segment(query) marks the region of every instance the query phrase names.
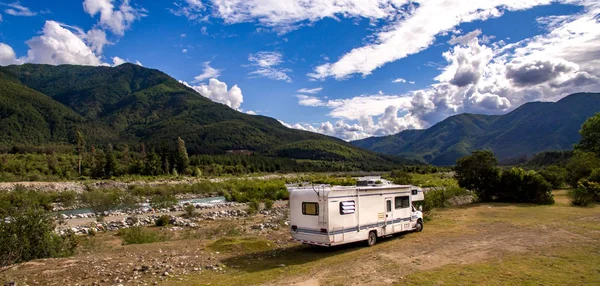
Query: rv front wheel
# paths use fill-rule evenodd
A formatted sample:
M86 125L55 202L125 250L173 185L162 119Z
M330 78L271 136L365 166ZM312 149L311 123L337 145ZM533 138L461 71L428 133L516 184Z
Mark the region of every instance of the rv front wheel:
M421 232L423 229L423 222L420 218L416 223L414 231L419 232Z
M369 234L367 242L368 247L369 246L374 246L376 244L377 240L377 236L376 231L371 231Z

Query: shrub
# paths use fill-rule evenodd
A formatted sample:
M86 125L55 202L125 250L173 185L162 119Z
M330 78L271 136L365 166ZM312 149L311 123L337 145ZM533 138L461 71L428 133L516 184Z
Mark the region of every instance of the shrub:
M63 257L72 255L77 247L77 241L73 233L61 236L54 232L55 224L53 219L49 212L37 207L27 206L14 213L9 217L0 217L0 267L34 259L54 257Z
M497 201L523 203L552 204L554 201L552 193L552 186L539 174L534 171L526 171L520 168L511 168L511 169L502 173L498 187L495 194Z
M254 199L248 203L248 210L247 210L249 214L253 214L259 211L260 209L260 203L258 200Z
M274 202L273 200L269 199L265 199L264 203L265 205L265 209L269 210L273 208Z
M184 207L185 215L184 213L185 217L190 218L195 217L196 215L196 209L194 205L193 204L189 204Z
M176 204L178 202L176 198L171 194L167 194L163 195L157 195L152 197L150 201L150 206L155 209L167 209L171 207Z
M455 186L448 185L448 186L435 187L429 190L425 195L424 201L420 202L415 202L415 206L423 205L423 211L429 212L434 208L444 208L450 206L450 200L455 197L471 195L468 191L462 188Z
M165 241L169 239L167 235L159 233L155 231L150 230L143 227L133 227L119 230L117 234L119 236L123 239L123 245L132 244L141 244L159 242Z
M465 188L474 192L480 201L491 201L494 195L494 191L498 183L500 170L497 167L497 159L491 151L474 151L472 155L463 157L457 160L457 163L455 167L455 178L457 179L459 186Z
M158 227L161 227L166 226L170 224L170 216L168 215L162 215L155 221L155 225Z
M578 187L570 192L569 191L569 196L573 205L580 206L587 206L594 202L600 202L600 183L596 182L587 179L583 179L578 182Z
M577 187L580 179L590 176L593 170L600 167L600 159L594 154L596 153L588 152L575 151L573 155L567 164L566 168L568 172L568 183L573 187Z
M557 189L563 187L566 182L567 172L567 170L563 168L556 166L550 166L540 171L539 174L547 181L551 184L553 188Z
M412 183L412 179L411 175L407 172L402 170L395 170L391 172L390 177L394 184L404 185L408 185Z

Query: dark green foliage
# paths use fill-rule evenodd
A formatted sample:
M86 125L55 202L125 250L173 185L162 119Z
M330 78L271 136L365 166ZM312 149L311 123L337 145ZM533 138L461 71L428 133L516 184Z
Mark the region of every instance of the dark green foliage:
M581 139L578 144L575 145L575 149L587 152L592 152L600 157L600 112L594 115L586 120L582 126L580 131Z
M415 202L415 207L421 206L423 207L423 211L426 212L430 211L434 208L444 208L450 206L450 200L457 197L470 195L470 193L464 189L456 186L442 186L440 187L434 187L427 191L425 198L423 202Z
M495 190L498 185L499 177L499 170L497 167L497 159L491 151L474 151L472 155L460 158L457 162L455 168L455 176L460 186L474 192L480 201L488 201L492 200Z
M534 155L534 156L529 159L524 160L523 162L512 164L504 164L507 165L515 165L522 164L527 167L536 168L548 166L556 166L565 167L569 160L573 155L573 151L546 151Z
M566 169L561 167L555 166L550 166L538 172L540 173L545 180L551 184L553 188L557 189L562 187L566 184L566 180L568 173Z
M98 153L98 161L90 165L92 176L97 178L115 176L122 172L143 169L144 175L170 174L175 167L179 175L187 174L187 152L191 155L202 154L213 155L224 154L229 150L242 150L268 157L286 157L296 160L286 166L271 163L267 166L252 166L257 171L273 172L292 169L326 171L347 171L372 169L387 170L407 162L396 158L386 157L357 148L342 140L319 134L287 128L275 119L262 116L254 116L239 112L221 104L215 103L160 71L145 68L131 64L124 64L117 67L57 66L27 64L16 66L0 67L0 131L0 149L10 150L15 146L23 145L25 149L38 148L33 146L76 145L85 136L85 143L91 146L123 145L136 146L143 141L149 149L160 150L161 164L158 169L155 155L142 156L137 166L129 161L128 148L119 151L118 162L126 166L121 170L114 163L112 150L104 149L105 154ZM242 167L220 164L211 169L218 173L242 172ZM79 173L78 162L69 168ZM77 148L83 154L85 148ZM178 136L182 139L176 146ZM244 167L245 172L254 172Z
M390 174L390 178L394 184L405 185L410 185L412 179L410 173L407 172L403 170L393 170Z
M64 236L60 236L54 232L55 225L54 220L48 211L32 205L27 205L18 208L18 211L12 213L10 217L0 216L0 267L6 266L11 264L40 258L59 257L65 257L73 254L77 246L77 241L72 233L68 234Z
M569 192L569 196L571 199L573 205L580 206L587 206L594 202L600 202L600 182L595 182L587 179L583 179L578 182L578 186L573 190Z
M166 215L162 215L155 221L155 225L158 227L161 227L166 226L170 224L170 216Z
M522 203L550 204L555 203L552 194L552 186L539 174L534 171L526 171L520 168L512 168L503 172L497 167L497 160L491 151L476 151L471 155L459 159L455 168L456 172L455 176L458 182L459 186L473 191L481 202L496 201Z
M369 138L352 142L355 146L386 154L402 156L408 158L419 159L437 165L453 165L456 159L469 154L472 150L483 149L490 149L502 160L532 155L543 151L556 150L568 150L579 140L580 136L577 132L586 119L600 111L600 93L578 93L566 97L555 103L541 102L530 102L505 115L500 116L486 115L464 114L450 117L425 130L406 130L395 135ZM589 143L585 142L584 146L600 146L597 142L599 136L597 131L592 131ZM592 122L598 122L597 118ZM597 127L589 129L597 130Z
M526 171L520 168L510 168L512 169L502 172L499 184L496 191L495 198L496 201L507 202L526 203L549 204L553 204L552 186L540 175L533 171Z
M160 233L152 229L141 227L134 227L130 228L120 229L116 234L123 239L123 245L134 244L142 244L160 242L169 240L169 236L166 234Z
M571 186L577 186L578 181L583 178L590 176L593 170L600 167L600 160L594 153L590 152L575 151L573 156L567 164L566 168L568 172L567 178L568 182Z

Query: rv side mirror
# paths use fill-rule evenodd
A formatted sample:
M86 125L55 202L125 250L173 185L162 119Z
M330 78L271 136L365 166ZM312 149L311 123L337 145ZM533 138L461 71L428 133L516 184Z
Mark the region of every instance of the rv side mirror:
M420 210L418 211L422 211L423 209L421 204L418 209Z

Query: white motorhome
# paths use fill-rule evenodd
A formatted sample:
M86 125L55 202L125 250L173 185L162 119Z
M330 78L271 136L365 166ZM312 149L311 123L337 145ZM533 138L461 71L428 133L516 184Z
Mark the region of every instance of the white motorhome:
M312 186L296 188L288 187L290 191L290 221L292 238L296 241L306 244L325 246L332 246L366 240L369 246L374 245L379 237L407 231L421 231L423 227L423 221L422 212L413 206L413 201L421 201L425 198L422 189L418 187L407 185L378 185L369 183L355 186Z

